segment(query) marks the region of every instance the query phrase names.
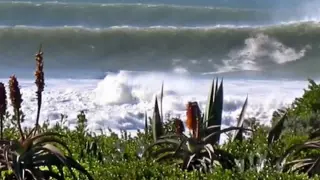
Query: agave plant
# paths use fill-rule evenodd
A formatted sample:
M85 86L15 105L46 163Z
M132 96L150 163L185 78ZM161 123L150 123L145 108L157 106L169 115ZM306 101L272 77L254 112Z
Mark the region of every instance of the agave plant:
M142 157L153 158L157 161L172 161L183 169L190 170L199 170L203 172L211 171L215 165L219 165L227 169L232 169L235 165L235 158L229 153L221 149L217 146L220 140L220 134L235 130L237 134L248 129L243 128L241 123L236 127L230 127L225 129L221 129L223 101L223 84L222 81L219 87L213 82L209 96L206 111L204 115L201 112L197 102L189 102L187 106L187 115L186 126L191 132L191 136L188 136L183 133L185 129L183 123L180 119L175 119L176 130L176 134L163 134L162 120L159 113L158 104L156 99L153 119L151 119L151 125L155 142L146 148ZM242 123L243 116L247 103L246 99L240 118Z
M38 133L38 128L39 116L42 98L41 97L41 92L43 91L44 83L42 67L43 67L42 60L42 55L41 48L37 54L38 68L36 74L36 83L38 87L37 95L38 101L38 107L36 123L34 128L29 133L25 133L22 128L23 115L21 109L22 97L18 81L15 75L11 76L9 82L10 98L14 113L13 119L19 133L19 140L0 140L0 172L9 171L14 172L6 177L10 179L24 180L53 179L62 180L66 177L64 169L68 169L71 176L75 179L84 179L84 177L77 177L74 170L78 170L80 174L86 176L87 179L91 180L93 179L89 173L77 162L73 158L71 153L67 146L63 141L63 136L57 133L50 132ZM0 111L1 119L1 139L3 136L3 127L2 129L3 121L3 116L5 112L6 104L6 98L4 92L4 86L0 83L1 95L0 99L1 113Z
M62 168L66 167L69 171L71 175L74 179L78 179L74 172L74 169L85 175L88 179L93 180L90 174L77 162L72 158L72 155L66 144L61 140L62 136L60 134L51 132L46 133L38 134L34 136L28 136L25 140L21 141L8 141L2 144L6 144L2 149L0 159L1 164L5 164L2 170L11 170L17 180L34 179L34 180L41 179L65 179L65 174ZM62 152L68 152L67 155Z

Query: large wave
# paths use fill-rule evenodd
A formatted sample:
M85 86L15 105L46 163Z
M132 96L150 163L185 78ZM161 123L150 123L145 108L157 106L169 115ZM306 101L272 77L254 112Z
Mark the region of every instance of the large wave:
M319 57L320 26L315 23L295 24L253 28L247 27L219 27L190 29L186 28L166 28L162 27L146 28L123 28L89 29L73 27L42 28L30 27L6 27L0 28L0 48L1 62L3 66L27 67L30 62L29 56L38 47L39 43L44 43L47 68L68 68L85 69L92 68L104 70L117 70L121 69L136 70L169 70L175 67L181 67L193 72L244 70L261 70L275 66L286 65L304 64L319 62L315 58ZM305 68L299 71L308 71Z
M297 10L281 10L247 9L220 7L188 6L159 4L161 5L143 4L109 4L87 3L54 3L34 2L24 3L2 2L0 5L0 25L18 25L41 26L60 26L67 25L76 26L80 25L90 27L105 27L125 25L138 26L151 26L155 25L174 26L201 26L222 24L245 25L256 25L271 24L296 20L316 20L318 16L315 14L310 14L310 16L305 16L305 12L297 12Z

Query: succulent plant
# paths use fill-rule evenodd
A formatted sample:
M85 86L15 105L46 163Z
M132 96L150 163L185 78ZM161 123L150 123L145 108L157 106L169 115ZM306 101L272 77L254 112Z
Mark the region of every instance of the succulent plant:
M21 126L23 119L23 114L21 110L22 98L18 81L15 75L11 76L9 81L10 99L14 111L13 122L17 127L20 136L19 140L3 140L3 120L6 110L6 94L4 86L1 82L0 85L0 113L1 121L0 125L1 129L0 152L0 172L11 170L13 173L7 176L7 179L27 180L50 179L57 179L62 180L66 178L64 168L68 169L73 179L82 179L85 177L77 177L77 174L83 174L88 180L93 180L92 176L77 162L73 158L69 149L63 140L63 136L58 133L51 132L37 133L40 109L42 100L41 96L44 86L43 67L41 47L36 57L37 63L37 70L35 74L36 78L36 84L38 88L37 92L38 100L38 113L35 127L30 132L25 134ZM74 169L80 172L75 174Z
M243 117L247 101L245 103L241 114L239 127L230 127L225 129L221 129L223 101L223 84L221 80L220 88L213 82L211 91L209 95L206 111L204 115L201 112L197 102L189 102L187 106L187 114L186 127L191 131L191 136L184 135L184 127L182 122L179 118L174 120L176 131L175 133L167 134L163 135L159 133L155 133L163 129L161 121L156 98L154 115L151 121L152 130L154 134L155 142L146 148L144 152L143 157L156 159L154 161L173 161L173 163L179 165L182 169L189 170L199 170L203 172L210 172L214 166L219 165L227 169L231 169L236 165L234 157L229 153L221 149L217 146L220 140L220 134L235 130L238 130L237 133L248 130L242 127Z
M63 168L65 167L69 169L70 173L76 180L76 176L77 177L73 171L75 169L82 173L86 175L88 179L93 179L89 173L78 163L73 159L70 151L65 143L61 140L62 136L57 133L51 133L46 133L38 134L35 136L29 137L24 140L19 142L15 141L6 141L4 147L1 152L1 158L1 164L6 164L2 170L12 170L14 174L16 179L21 180L25 180L27 176L31 179L48 179L52 178L57 179L64 179L64 173ZM63 151L67 151L68 155L64 155ZM54 172L54 168L58 168L58 172ZM64 149L58 148L60 147Z

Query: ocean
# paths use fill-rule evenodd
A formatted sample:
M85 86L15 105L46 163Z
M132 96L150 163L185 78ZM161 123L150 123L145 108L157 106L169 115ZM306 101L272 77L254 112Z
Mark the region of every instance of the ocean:
M255 117L265 124L269 124L273 111L291 103L295 97L301 96L307 85L307 78L319 79L320 31L319 19L320 3L316 1L259 1L247 0L211 1L155 0L135 1L131 0L113 1L109 0L75 1L48 1L35 0L31 1L0 1L0 80L6 84L11 74L16 74L22 89L23 102L22 109L26 115L25 125L34 125L36 114L36 99L33 73L35 65L34 56L41 44L43 45L45 68L46 85L43 97L41 120L48 120L54 124L60 120L60 114L68 114L68 127L75 127L77 113L82 110L86 112L89 128L93 130L110 128L116 130L123 129L133 131L144 127L143 115L145 111L151 116L155 97L159 95L162 82L164 82L164 112L185 119L185 110L187 101L198 101L201 107L205 107L208 91L214 77L224 78L225 91L224 98L223 124L227 126L234 125L243 103L248 94L249 100L246 117Z

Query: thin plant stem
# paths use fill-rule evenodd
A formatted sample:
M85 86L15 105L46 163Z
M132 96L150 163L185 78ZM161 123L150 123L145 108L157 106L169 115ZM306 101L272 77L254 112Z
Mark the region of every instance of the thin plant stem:
M21 124L20 115L20 110L18 109L16 109L17 122L19 133L20 131L21 138L23 142L25 139Z

